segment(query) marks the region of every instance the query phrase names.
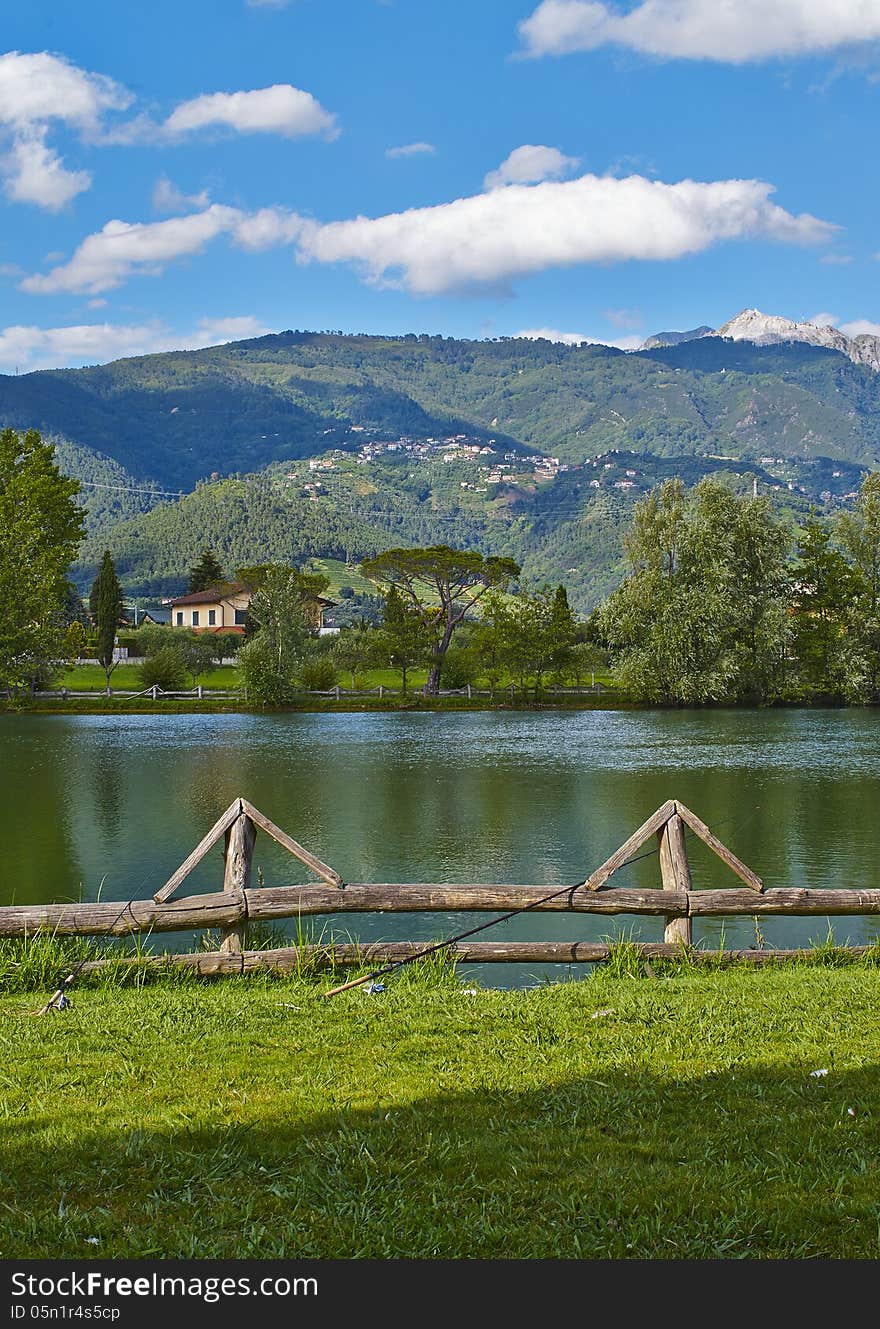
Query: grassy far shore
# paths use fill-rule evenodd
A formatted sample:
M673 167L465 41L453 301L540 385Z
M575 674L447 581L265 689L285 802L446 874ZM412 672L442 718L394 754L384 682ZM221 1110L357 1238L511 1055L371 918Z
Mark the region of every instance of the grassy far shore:
M622 948L621 958L581 981L521 991L478 991L447 967L400 974L378 997L360 989L323 1002L330 976L207 982L181 976L139 987L106 980L77 988L71 1012L34 1019L45 993L10 991L0 997L6 1128L1 1164L0 1251L4 1258L232 1257L877 1258L880 1254L880 1135L877 1118L880 1084L880 967L863 961L751 971L637 966Z
M106 688L106 679L103 669L96 665L78 665L58 672L52 684L52 688L76 691L98 691ZM381 686L399 693L401 686L401 673L390 669L370 669L356 672L355 679L357 690L375 689ZM208 671L196 680L206 689L230 690L242 686L239 670L234 666L224 666ZM110 685L115 690L138 690L142 688L138 665L118 665L111 676ZM407 682L408 691L412 692L422 688L427 680L427 670L415 669L409 672ZM352 677L341 671L337 676L340 687L346 691L352 688ZM607 687L613 686L611 675L605 672L596 672L596 682ZM488 689L490 684L484 679L474 680L473 688ZM501 692L509 688L511 680L504 679L497 686L496 690ZM589 685L591 680L588 676L584 686Z
M350 711L371 710L392 711L412 709L448 710L525 709L557 705L573 709L591 709L626 704L626 697L615 689L614 680L605 672L594 676L605 692L555 696L550 686L536 699L532 690L524 692L517 686L512 696L507 680L496 688L494 698L484 695L461 695L426 698L421 690L428 676L424 669L409 672L407 694L400 693L400 674L389 669L370 669L356 675L357 690L366 692L382 687L388 691L381 699L378 694L350 696L351 676L339 674L340 699L304 692L286 709L298 711ZM217 667L197 679L205 691L204 699L180 697L165 698L105 696L91 697L82 694L104 692L106 685L105 673L98 665L81 665L58 672L51 686L59 695L51 697L19 696L8 700L0 698L0 712L131 713L247 712L266 709L248 704L243 696L212 697L211 692L229 692L241 688L240 672L233 666ZM119 665L110 677L113 693L142 690L138 665ZM474 690L489 688L486 680L476 680Z

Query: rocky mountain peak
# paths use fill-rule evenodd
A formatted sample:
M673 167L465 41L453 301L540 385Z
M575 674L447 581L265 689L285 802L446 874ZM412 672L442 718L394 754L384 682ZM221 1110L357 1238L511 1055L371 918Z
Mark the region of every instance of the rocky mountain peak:
M715 331L705 326L686 332L662 332L648 338L638 349L645 350L666 346L676 345L705 336L714 336L763 345L770 345L789 342L799 342L831 349L847 356L853 362L880 372L880 337L865 332L851 338L830 324L791 320L779 315L766 314L755 308L746 308Z

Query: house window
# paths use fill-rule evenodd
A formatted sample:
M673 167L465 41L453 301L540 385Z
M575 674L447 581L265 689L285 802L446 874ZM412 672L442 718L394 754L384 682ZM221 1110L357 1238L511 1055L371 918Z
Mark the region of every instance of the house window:
M209 626L214 626L216 623L216 611L212 609L208 611L208 622Z
M192 610L192 626L195 627L199 626L199 610Z
M234 621L236 626L244 626L247 618L247 611L242 609L235 609L234 614Z
M183 626L184 616L183 611L177 611L176 616L176 626Z

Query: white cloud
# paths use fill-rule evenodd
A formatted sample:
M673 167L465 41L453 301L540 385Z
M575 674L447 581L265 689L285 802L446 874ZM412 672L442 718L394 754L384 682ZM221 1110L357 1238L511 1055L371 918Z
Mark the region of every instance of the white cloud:
M806 320L808 323L822 327L836 327L838 323L838 316L828 312L819 312Z
M36 129L16 134L11 147L2 159L5 193L12 201L32 203L51 211L57 211L91 186L91 176L85 171L68 172L59 156L45 141L45 130Z
M850 255L833 253L829 253L821 257L820 262L826 265L833 266L842 266L850 264L854 258Z
M169 262L198 255L215 239L225 234L243 248L254 251L293 242L303 227L297 215L269 207L250 214L236 208L213 203L202 211L153 223L129 223L115 219L106 223L102 230L85 237L68 262L52 268L48 274L33 274L20 281L20 288L32 294L78 293L95 294L117 287L134 274L158 275Z
M82 70L61 57L47 53L23 53L12 51L0 56L0 133L8 145L0 157L0 172L6 194L12 201L29 203L56 211L92 184L88 172L67 170L57 152L46 142L52 121L65 124L87 137L99 133L102 118L107 111L125 109L132 101L130 94L110 78Z
M642 339L634 336L617 339L609 339L592 337L581 333L561 331L553 328L546 327L542 328L522 330L512 335L518 338L533 340L542 339L571 346L584 344L595 345L605 345L624 350L636 349L641 343Z
M622 179L587 175L569 182L508 187L434 207L416 209L372 219L364 217L326 224L303 220L298 238L300 261L346 262L358 265L368 281L401 287L426 296L481 285L497 285L537 271L586 263L673 259L699 252L720 241L751 238L803 244L826 243L837 228L808 214L794 216L769 200L774 187L756 180L732 180L704 183L685 180L671 185L637 176Z
M0 56L0 122L26 129L33 125L57 120L82 130L96 129L105 111L112 109L125 109L132 101L131 95L111 78L82 70L63 58L46 52L25 54L13 51Z
M249 251L260 251L270 248L293 243L297 238L302 228L302 220L297 214L278 208L264 208L250 214L240 213L234 227L234 241Z
M546 340L567 345L592 344L597 344L596 339L580 333L562 331L548 327L521 330L513 334L514 338L534 340Z
M430 143L421 141L411 143L393 147L386 150L385 156L391 159L402 158L422 154L434 154L436 150L434 145Z
M31 293L82 292L96 294L119 285L134 272L145 269L157 272L170 261L198 253L218 235L233 228L242 215L238 210L215 204L198 213L154 223L129 223L112 219L98 232L86 237L66 264L55 267L46 275L38 274L24 278L20 288Z
M93 363L154 350L169 349L167 331L157 324L119 325L105 323L49 328L30 326L11 326L0 330L0 366L28 369L63 366L75 363Z
M157 180L152 196L152 205L154 212L165 214L187 213L193 210L206 208L211 203L206 189L194 195L186 195L164 175Z
M102 230L86 237L67 262L21 280L20 288L35 295L68 292L100 294L138 273L157 274L170 262L198 254L221 234L243 248L255 251L286 244L296 245L298 262L355 263L371 283L398 286L417 294L432 295L479 286L495 286L534 272L586 263L673 259L697 253L720 241L749 238L801 244L826 243L837 228L808 214L794 216L769 200L774 187L761 181L735 180L702 183L686 180L672 185L635 176L624 179L588 175L569 182L511 186L446 204L383 216L322 224L284 209L268 208L251 213L216 203L190 215L149 223L107 222Z
M106 323L47 328L35 326L11 326L0 330L0 371L35 369L97 363L129 356L179 349L195 349L263 335L270 331L254 315L213 319L202 318L192 332L176 333L159 321L136 325Z
M865 319L859 319L846 323L840 324L839 330L847 336L851 338L861 335L868 335L880 337L880 323L875 322Z
M875 0L644 0L625 13L597 0L544 0L518 27L529 56L560 55L615 44L658 57L708 59L731 63L825 52L880 39L880 8Z
M337 136L336 116L326 110L311 94L287 84L278 84L263 89L203 95L178 105L165 122L163 128L166 133L176 136L208 128L224 127L233 129L240 133L277 133L291 138L321 133L330 138Z
M579 166L580 159L566 156L557 149L541 145L526 144L514 149L496 170L488 173L484 180L484 187L489 190L512 184L534 184L550 179L559 179Z
M253 316L234 316L220 319L201 319L195 332L189 339L185 339L179 343L180 349L194 349L205 346L222 344L232 341L243 340L262 336L272 331Z

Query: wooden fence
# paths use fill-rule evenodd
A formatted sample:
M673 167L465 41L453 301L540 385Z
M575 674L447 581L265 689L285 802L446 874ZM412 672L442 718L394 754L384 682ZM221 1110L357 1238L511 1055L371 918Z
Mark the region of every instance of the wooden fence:
M723 917L872 915L880 913L880 890L769 888L681 802L668 799L619 849L581 884L549 900L547 884L433 883L344 883L340 875L284 832L244 798L236 798L160 890L146 901L0 906L0 937L32 937L36 935L122 936L205 929L220 930L220 949L195 953L132 957L127 963L184 966L205 973L246 973L268 968L295 970L307 963L329 967L384 963L417 955L424 945L412 942L306 944L265 950L247 950L247 931L249 923L347 913L476 912L530 909L601 915L658 915L665 920L664 942L633 943L644 957L676 956L686 948L696 960L740 959L759 964L809 954L801 950L760 949L717 952L692 948L692 920ZM483 941L458 943L448 951L456 960L474 962L581 963L607 960L612 952L612 942L560 941ZM252 886L253 848L258 831L267 834L308 867L315 880L298 886ZM739 888L696 890L693 886L685 839L686 828L708 846L740 880ZM178 899L172 898L186 877L224 836L224 880L219 891ZM610 881L647 842L657 839L660 889L617 888ZM120 961L115 958L91 961L86 969ZM869 947L848 947L851 952L865 952Z
M41 699L68 700L114 698L121 701L147 697L152 700L171 699L194 699L205 700L234 698L247 701L247 692L244 687L225 689L210 688L199 685L191 689L166 690L155 684L140 690L115 688L108 684L105 688L88 690L61 688L36 691L29 695ZM337 685L325 690L294 689L297 697L332 698L338 701L350 698L379 697L415 697L424 694L424 688L410 689L405 695L402 690L382 685L372 688L347 688ZM493 689L479 688L467 684L459 688L441 689L436 695L442 697L486 698L492 700L534 696L534 690L510 685ZM553 685L539 690L539 699L605 695L615 690L606 685L596 683L582 688Z

